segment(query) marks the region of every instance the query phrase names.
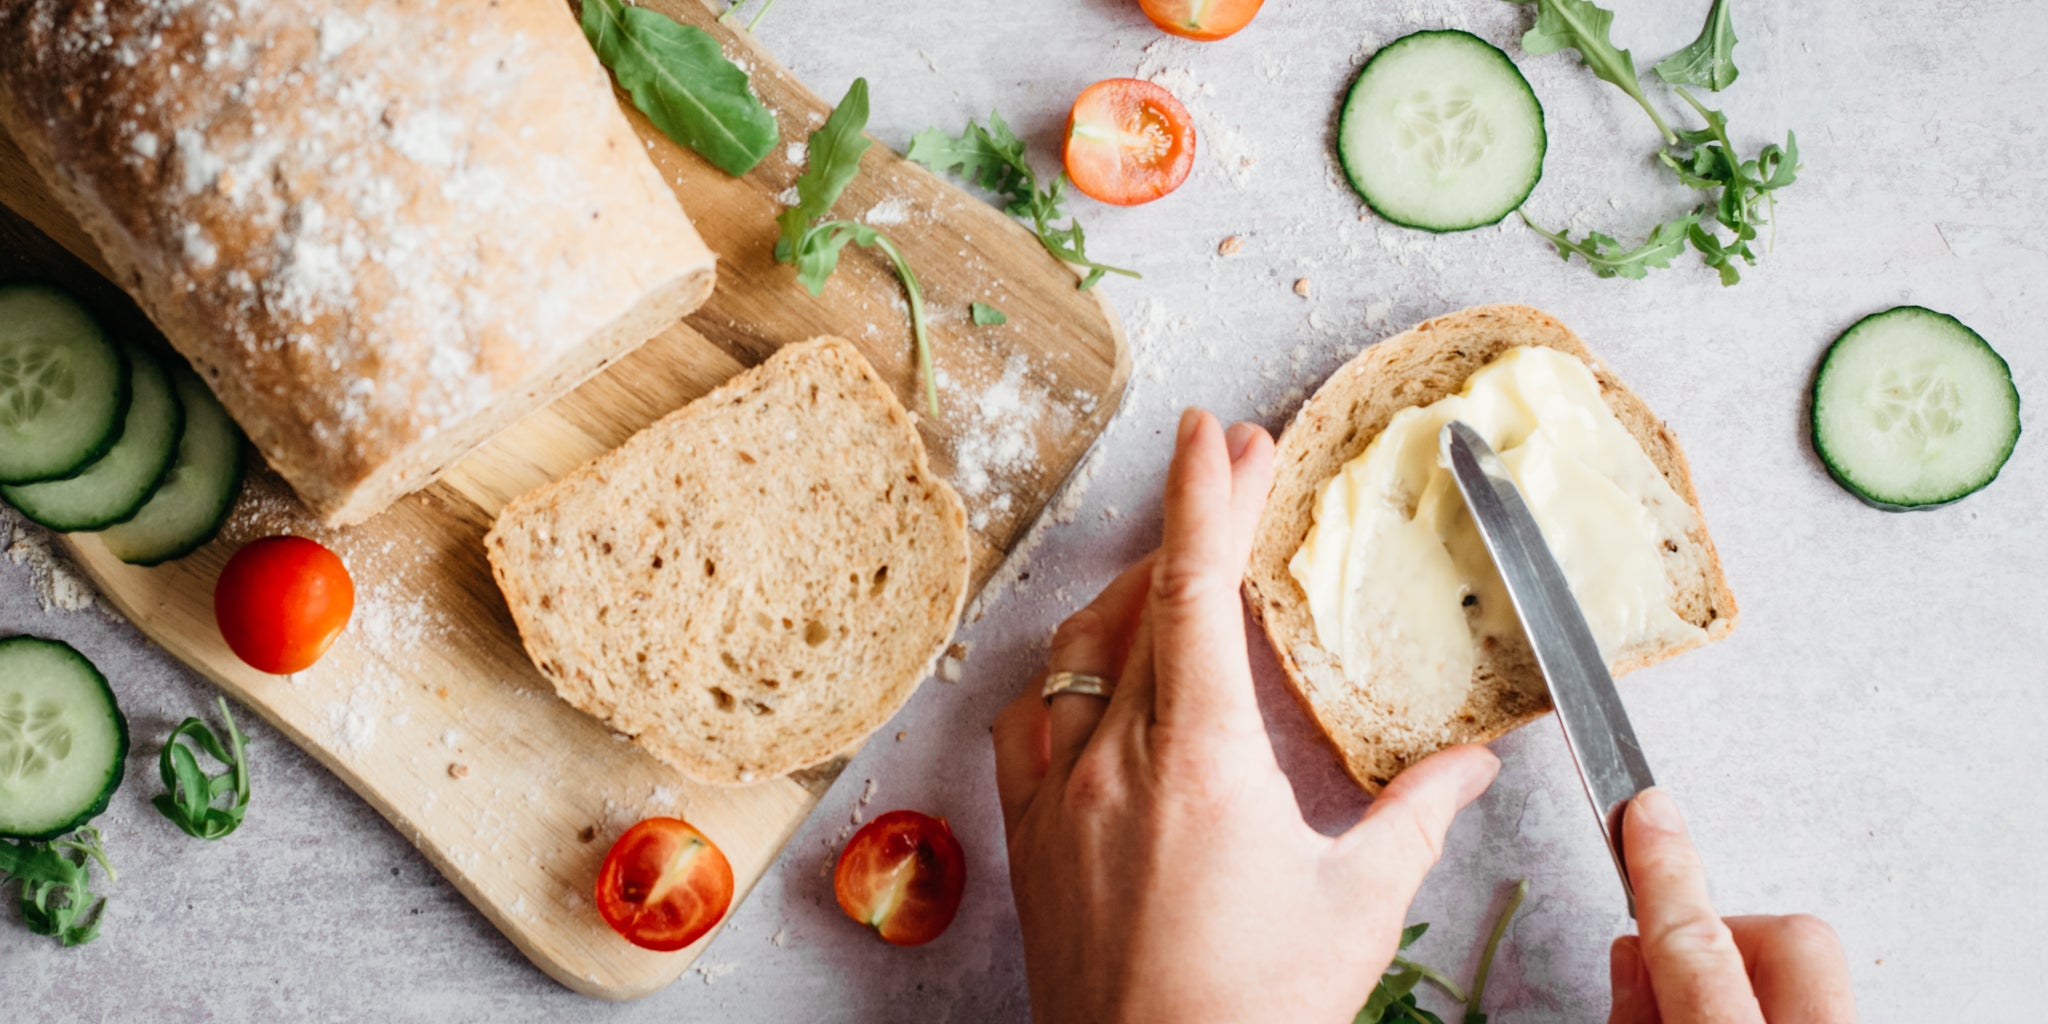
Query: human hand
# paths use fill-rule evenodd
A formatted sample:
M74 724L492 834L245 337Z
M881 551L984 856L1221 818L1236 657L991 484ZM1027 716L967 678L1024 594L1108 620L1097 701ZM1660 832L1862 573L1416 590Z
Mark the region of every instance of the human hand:
M1611 950L1611 976L1614 998L1610 1024L1852 1024L1856 1019L1845 956L1835 932L1823 921L1806 915L1719 918L1708 901L1703 869L1675 801L1664 790L1652 789L1636 796L1623 816L1623 849L1635 894L1639 935L1616 938Z
M1249 668L1239 584L1272 475L1273 441L1258 427L1240 423L1225 433L1213 416L1192 409L1184 415L1166 488L1164 544L1062 625L1054 637L1047 670L1093 674L1116 683L1109 700L1070 693L1042 703L1037 682L999 715L994 732L998 777L1034 1015L1041 1024L1292 1022L1349 1022L1393 957L1406 913L1456 813L1487 788L1500 765L1483 747L1460 747L1440 753L1401 773L1345 835L1327 838L1307 826L1263 728Z

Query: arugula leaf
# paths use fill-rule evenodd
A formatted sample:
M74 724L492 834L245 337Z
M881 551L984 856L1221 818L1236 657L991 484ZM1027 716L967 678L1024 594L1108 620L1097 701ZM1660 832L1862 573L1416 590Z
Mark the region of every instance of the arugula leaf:
M1654 69L1659 77L1672 85L1695 85L1717 92L1733 84L1740 74L1732 59L1732 51L1738 41L1733 31L1728 9L1728 0L1714 0L1700 34L1692 43L1659 62Z
M1421 982L1428 981L1441 987L1454 999L1462 1003L1465 996L1448 977L1432 968L1408 960L1397 955L1355 1018L1353 1024L1397 1024L1404 1021L1443 1023L1436 1015L1419 1007L1414 991ZM1421 938L1430 928L1426 922L1405 927L1400 935L1398 949L1404 951Z
M1456 982L1443 973L1431 967L1396 956L1393 961L1393 966L1401 970L1415 972L1421 979L1437 986L1453 999L1461 1003L1466 1002L1466 995Z
M1462 1024L1487 1024L1487 1015L1480 1010L1495 955L1509 925L1528 893L1529 885L1527 879L1517 880L1508 900L1490 933L1475 975Z
M1008 323L1008 317L1003 311L993 306L978 302L972 302L970 308L972 321L977 325L986 326L999 326Z
M95 897L90 888L89 864L97 862L109 882L117 878L105 854L98 830L89 826L72 833L71 837L45 842L15 842L0 840L0 886L12 880L21 882L20 908L24 924L35 934L55 937L63 947L73 947L90 942L98 935L108 901Z
M251 795L246 752L246 738L238 731L224 697L216 700L227 727L225 743L197 717L187 717L172 731L160 755L159 769L166 791L153 797L152 804L165 817L190 836L213 841L232 833L243 821ZM229 770L211 778L203 772L192 752L178 741L188 736L194 744ZM213 806L223 796L234 797L228 807Z
M1364 1006L1354 1018L1354 1024L1382 1024L1403 1019L1405 1012L1396 1009L1421 981L1421 973L1410 969L1391 968L1379 981Z
M1753 158L1744 160L1729 138L1726 114L1706 107L1683 86L1700 85L1716 92L1734 82L1738 74L1731 55L1736 41L1726 0L1714 0L1698 40L1657 65L1656 71L1703 121L1705 128L1673 128L1647 100L1628 51L1615 48L1608 37L1614 14L1587 0L1537 0L1537 18L1522 43L1532 55L1573 47L1597 76L1620 87L1650 114L1666 144L1657 157L1687 187L1704 193L1702 203L1686 217L1657 226L1641 246L1626 250L1613 237L1592 231L1583 241L1547 231L1522 218L1553 244L1565 260L1578 254L1602 277L1642 278L1649 268L1665 268L1688 243L1728 286L1740 282L1740 264L1754 265L1758 258L1752 246L1761 225L1774 223L1775 192L1795 182L1799 170L1796 139L1789 131L1785 146L1767 145Z
M930 414L939 415L935 373L932 364L921 285L898 246L882 232L853 220L823 220L857 174L861 157L871 144L863 133L869 114L868 84L864 78L856 78L840 103L808 140L808 167L795 183L799 201L777 217L782 230L774 251L777 261L795 264L798 282L814 296L821 294L831 275L836 271L841 253L849 243L881 250L891 263L908 297L911 325Z
M1648 114L1667 143L1677 143L1677 136L1643 93L1630 51L1615 47L1608 36L1615 15L1587 0L1537 0L1537 19L1521 40L1523 49L1531 55L1542 55L1565 49L1576 49L1583 63L1598 77L1622 89Z
M1029 219L1043 246L1057 259L1088 270L1078 287L1083 290L1094 287L1107 272L1134 278L1143 276L1134 271L1094 262L1086 255L1085 234L1078 220L1070 216L1063 206L1067 180L1062 172L1043 190L1027 158L1025 144L997 112L991 111L987 128L970 119L964 133L956 138L934 127L914 135L905 157L941 173L956 172L981 188L1002 198L1006 214ZM1063 229L1054 225L1062 216L1069 220Z
M1399 1024L1404 1021L1422 1024L1445 1024L1439 1016L1419 1006L1415 991L1421 982L1428 981L1439 986L1453 999L1466 1007L1460 1024L1486 1024L1486 1015L1479 1011L1495 954L1511 920L1528 892L1527 880L1518 880L1501 914L1495 921L1468 996L1438 970L1396 956L1355 1018L1352 1024ZM1400 936L1399 949L1404 951L1427 932L1429 925L1422 923L1405 927Z
M1774 223L1775 192L1795 182L1799 168L1796 134L1788 132L1785 146L1765 145L1754 159L1742 160L1728 135L1726 115L1706 107L1681 86L1675 90L1706 123L1706 128L1681 132L1681 140L1692 147L1689 151L1659 153L1661 159L1687 186L1710 192L1710 200L1698 210L1698 222L1688 227L1687 236L1706 264L1718 271L1724 287L1740 282L1736 259L1753 266L1758 260L1749 243L1757 237L1759 223ZM1733 237L1724 241L1710 223L1727 228Z
M1403 997L1395 1006L1400 1015L1388 1019L1396 1021L1404 1020L1424 1024L1444 1024L1443 1020L1436 1014L1419 1006L1415 995L1411 994Z
M780 140L776 119L750 89L749 76L725 57L716 38L696 27L683 25L656 11L622 4L621 0L582 0L581 26L601 62L612 71L639 109L669 138L692 149L729 174L739 176L753 169Z
M824 123L810 135L807 145L807 166L794 184L799 201L777 217L782 230L775 258L787 263L812 223L826 216L858 173L860 160L872 143L863 133L870 111L868 86L864 78L857 78Z
M1697 226L1700 214L1696 211L1677 220L1658 225L1643 244L1633 249L1623 249L1614 237L1597 232L1589 232L1584 240L1573 241L1567 232L1551 232L1536 224L1525 213L1521 213L1523 221L1556 248L1561 258L1569 261L1574 254L1582 257L1600 278L1640 279L1646 276L1649 268L1669 268L1672 259L1684 253L1689 231Z

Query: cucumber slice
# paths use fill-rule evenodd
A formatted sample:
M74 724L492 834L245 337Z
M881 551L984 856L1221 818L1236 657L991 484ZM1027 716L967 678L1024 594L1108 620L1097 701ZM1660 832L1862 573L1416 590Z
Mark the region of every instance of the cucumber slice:
M118 443L105 455L69 479L32 484L0 486L0 496L34 522L59 531L99 530L129 519L137 513L170 472L184 423L183 407L161 362L139 346L126 345L133 394Z
M183 557L212 539L229 514L244 471L243 437L202 380L182 365L172 372L173 387L185 411L185 428L179 441L176 459L166 479L133 517L98 534L112 554L130 564L148 566Z
M37 285L0 286L0 483L26 483L72 476L105 454L119 438L130 394L127 363L121 350L109 341L95 319L71 297L53 288Z
M1434 30L1409 34L1380 49L1362 68L1343 106L1338 128L1337 156L1354 189L1377 214L1395 224L1436 232L1452 232L1495 224L1522 204L1540 179L1547 143L1542 107L1523 76L1505 53L1466 31Z
M104 676L76 650L63 642L27 636L0 637L0 837L37 840L53 838L85 823L102 812L122 780L128 745L127 723Z
M1811 417L1812 440L1818 454L1838 483L1871 505L1891 512L1926 509L1954 502L1990 484L2010 456L2020 434L2019 397L2006 362L1977 333L1949 315L1917 306L1901 306L1865 317L1840 335L1824 356L1814 383Z

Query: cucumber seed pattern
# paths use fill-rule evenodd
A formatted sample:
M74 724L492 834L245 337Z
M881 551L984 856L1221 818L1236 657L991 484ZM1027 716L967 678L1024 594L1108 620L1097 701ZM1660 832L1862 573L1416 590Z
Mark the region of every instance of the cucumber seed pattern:
M0 791L8 788L8 783L27 783L46 773L53 765L69 756L72 743L72 732L64 720L61 708L49 701L31 703L22 693L0 694Z
M1439 97L1434 90L1425 89L1401 101L1393 113L1398 128L1397 142L1403 149L1418 153L1437 181L1445 181L1479 161L1492 141L1492 125L1467 88L1451 88L1447 95Z
M1893 366L1885 369L1868 396L1868 405L1875 425L1882 433L1902 432L1924 454L1963 428L1961 392L1956 383L1931 366L1922 366L1905 373Z
M0 404L0 424L17 429L39 416L52 398L62 401L68 400L76 394L77 380L69 365L50 347L32 346L23 351L0 353L0 394L6 397Z

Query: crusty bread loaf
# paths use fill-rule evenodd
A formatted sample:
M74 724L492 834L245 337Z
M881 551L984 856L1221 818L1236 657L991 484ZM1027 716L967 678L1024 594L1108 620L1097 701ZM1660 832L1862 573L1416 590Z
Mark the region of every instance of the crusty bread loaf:
M429 3L405 0L225 2L0 0L0 123L88 231L124 286L203 375L273 467L331 524L356 523L434 478L444 467L523 414L570 388L696 307L712 289L715 262L645 154L566 5L559 0Z
M1301 408L1278 442L1274 488L1258 529L1244 585L1251 608L1265 629L1296 696L1327 737L1355 780L1375 793L1405 766L1451 744L1491 741L1550 710L1543 679L1525 639L1518 636L1480 646L1471 695L1447 723L1426 725L1406 720L1392 708L1367 697L1348 681L1332 654L1319 645L1305 596L1288 565L1311 527L1318 488L1369 444L1400 409L1431 403L1460 390L1476 370L1516 346L1544 346L1572 354L1591 368L1608 405L1683 500L1698 510L1698 500L1684 456L1672 432L1556 319L1529 307L1495 304L1439 317L1369 348L1337 371ZM1691 642L1634 654L1613 667L1619 675L1729 634L1738 613L1710 536L1702 525L1673 541L1664 561L1679 616L1705 631Z
M970 559L964 505L931 469L918 434L892 392L849 342L825 338L791 345L573 473L516 500L502 512L485 542L494 572L531 658L565 698L700 782L729 785L764 780L823 762L851 749L896 712L930 670L952 634L966 597Z

